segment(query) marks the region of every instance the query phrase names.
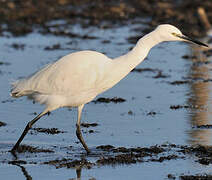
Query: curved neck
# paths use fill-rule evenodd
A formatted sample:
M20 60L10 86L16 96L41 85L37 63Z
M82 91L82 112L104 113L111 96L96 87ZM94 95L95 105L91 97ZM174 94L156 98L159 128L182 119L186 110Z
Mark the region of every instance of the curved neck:
M115 60L117 64L123 64L122 66L129 70L129 72L133 69L139 64L143 61L148 54L151 48L158 44L158 43L162 42L162 41L156 32L154 31L150 33L139 39L134 48L126 54L117 58L113 59Z
M104 86L106 86L101 90L104 91L113 86L119 82L122 79L133 69L140 63L144 60L151 48L161 42L163 42L155 31L152 32L146 35L140 39L139 40L136 45L131 51L124 55L114 59L111 64L112 65L107 67L110 69L106 72L108 72L107 77L107 81Z

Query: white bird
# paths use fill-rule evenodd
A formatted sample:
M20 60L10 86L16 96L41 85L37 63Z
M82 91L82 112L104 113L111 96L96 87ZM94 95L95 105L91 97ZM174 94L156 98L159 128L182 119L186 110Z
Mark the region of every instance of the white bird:
M180 30L173 26L168 24L159 25L155 30L138 40L138 41L134 48L126 54L116 58L112 59L101 53L94 51L90 51L88 50L75 52L65 56L53 63L48 65L39 71L28 77L18 80L12 84L11 97L17 97L26 96L35 101L45 105L44 111L42 112L27 124L21 136L12 149L11 152L15 152L19 146L24 137L35 122L39 120L44 115L58 108L65 107L78 107L78 119L76 125L76 134L79 140L87 152L88 154L90 151L83 139L80 128L81 113L85 104L93 100L96 96L112 87L122 79L140 63L144 60L151 48L159 43L166 41L190 41L203 46L207 46L206 44L192 39L182 34Z

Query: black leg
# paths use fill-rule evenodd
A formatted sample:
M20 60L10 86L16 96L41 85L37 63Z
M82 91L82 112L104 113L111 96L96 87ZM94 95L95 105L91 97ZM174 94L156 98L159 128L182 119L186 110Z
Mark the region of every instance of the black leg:
M12 153L14 153L18 148L20 144L24 138L25 136L31 128L34 123L39 120L42 116L46 114L47 112L45 112L45 111L41 113L37 116L31 121L28 123L19 139L18 140L11 150Z
M87 146L82 136L80 128L80 125L76 124L76 129L77 127L76 132L76 134L79 140L89 155L90 151Z
M82 136L81 132L80 127L81 113L84 106L85 105L82 105L78 107L78 120L76 126L77 130L76 128L76 134L79 140L89 155L90 151L88 148L88 147L85 142Z

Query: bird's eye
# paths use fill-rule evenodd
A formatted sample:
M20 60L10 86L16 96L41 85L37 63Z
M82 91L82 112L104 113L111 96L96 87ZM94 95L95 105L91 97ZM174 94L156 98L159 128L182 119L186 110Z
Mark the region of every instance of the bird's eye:
M178 37L177 33L172 33L173 36Z

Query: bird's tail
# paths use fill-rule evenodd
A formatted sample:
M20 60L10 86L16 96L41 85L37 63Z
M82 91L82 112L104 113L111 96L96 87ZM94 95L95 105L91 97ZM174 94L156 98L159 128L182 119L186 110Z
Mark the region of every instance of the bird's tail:
M25 82L24 84L24 79L20 79L22 80L18 80L11 83L12 88L11 89L10 95L15 98L16 98L26 95L27 92L24 90L24 86Z

